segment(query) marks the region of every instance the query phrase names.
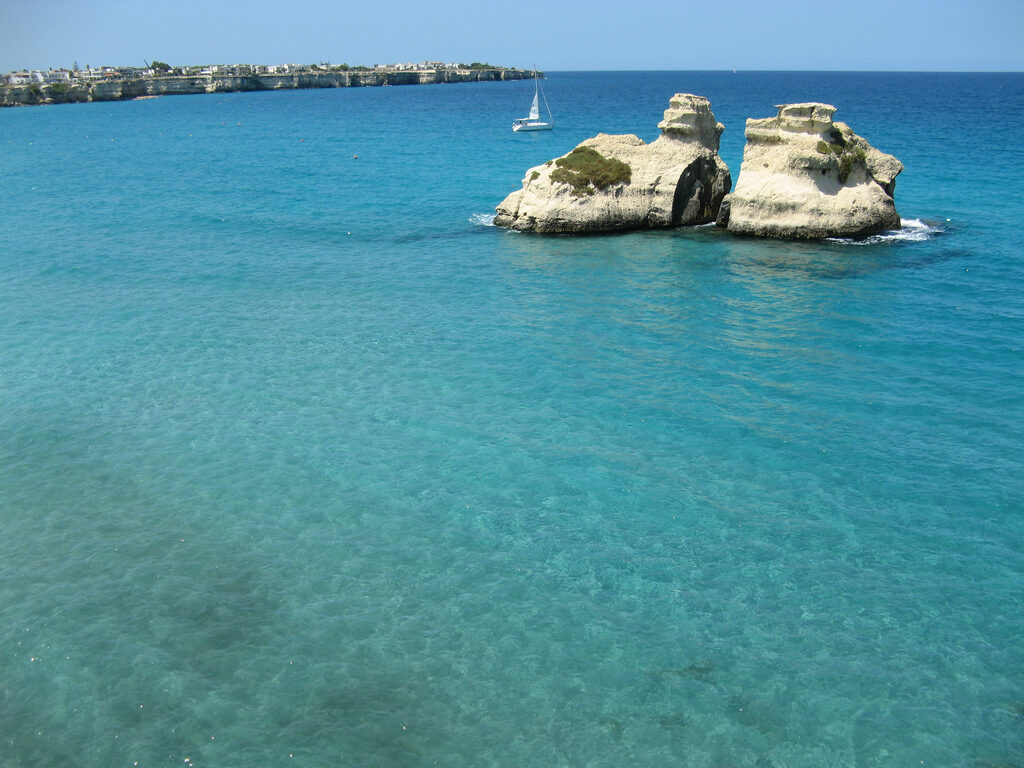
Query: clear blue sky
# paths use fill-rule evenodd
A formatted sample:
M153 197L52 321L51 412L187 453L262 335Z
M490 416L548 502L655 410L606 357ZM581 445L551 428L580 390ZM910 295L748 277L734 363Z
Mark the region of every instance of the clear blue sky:
M638 69L943 70L1024 70L1024 0L860 0L851 4L834 0L777 0L760 3L736 0L647 0L640 2L593 0L546 0L409 2L405 0L297 0L222 0L101 0L92 3L79 0L0 0L0 72L23 68L117 65L139 65L154 58L172 64L346 62L353 65L428 60L475 62L553 70Z

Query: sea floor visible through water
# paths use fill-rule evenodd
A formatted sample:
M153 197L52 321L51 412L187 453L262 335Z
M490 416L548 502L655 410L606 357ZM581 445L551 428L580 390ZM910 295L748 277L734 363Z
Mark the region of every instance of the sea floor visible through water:
M1024 312L1019 168L1024 159L1024 74L552 72L544 84L556 130L513 134L534 90L531 82L207 95L0 111L0 194L9 204L0 244L0 766L624 766L1024 766L1024 438ZM600 131L652 138L674 92L704 94L725 128L721 155L738 176L745 118L772 116L779 102L828 101L855 132L906 165L895 192L904 228L869 240L798 243L734 237L713 227L576 238L514 234L489 225L495 205L534 167Z

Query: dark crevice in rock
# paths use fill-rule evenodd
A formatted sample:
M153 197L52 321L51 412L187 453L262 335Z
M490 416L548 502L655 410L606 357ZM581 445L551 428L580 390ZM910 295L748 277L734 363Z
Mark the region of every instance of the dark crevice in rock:
M724 189L717 189L714 181L716 177L716 166L713 159L702 157L690 164L681 174L676 186L670 220L672 226L680 226L685 224L704 223L714 220L718 214L722 199L731 186L731 180L727 175Z

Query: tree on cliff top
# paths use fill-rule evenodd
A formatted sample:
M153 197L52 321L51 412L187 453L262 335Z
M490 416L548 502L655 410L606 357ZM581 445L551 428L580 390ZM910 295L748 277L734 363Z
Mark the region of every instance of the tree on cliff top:
M165 74L172 69L167 63L160 61L153 61L150 65L155 72L159 74Z

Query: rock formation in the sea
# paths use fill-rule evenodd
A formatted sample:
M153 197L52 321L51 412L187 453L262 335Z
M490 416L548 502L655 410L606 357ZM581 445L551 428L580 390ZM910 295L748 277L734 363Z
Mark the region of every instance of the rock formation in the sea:
M735 233L784 238L861 237L900 227L900 219L893 202L895 178L904 168L896 158L876 150L843 123L831 120L836 107L818 103L780 105L777 117L746 120L746 143L737 186L723 203L717 223Z
M551 233L589 233L700 224L715 221L722 198L732 186L728 168L717 152L723 125L717 123L706 98L689 94L674 95L659 127L662 134L649 145L634 135L600 135L586 140L566 155L526 171L521 190L511 193L497 208L494 224L517 230Z

